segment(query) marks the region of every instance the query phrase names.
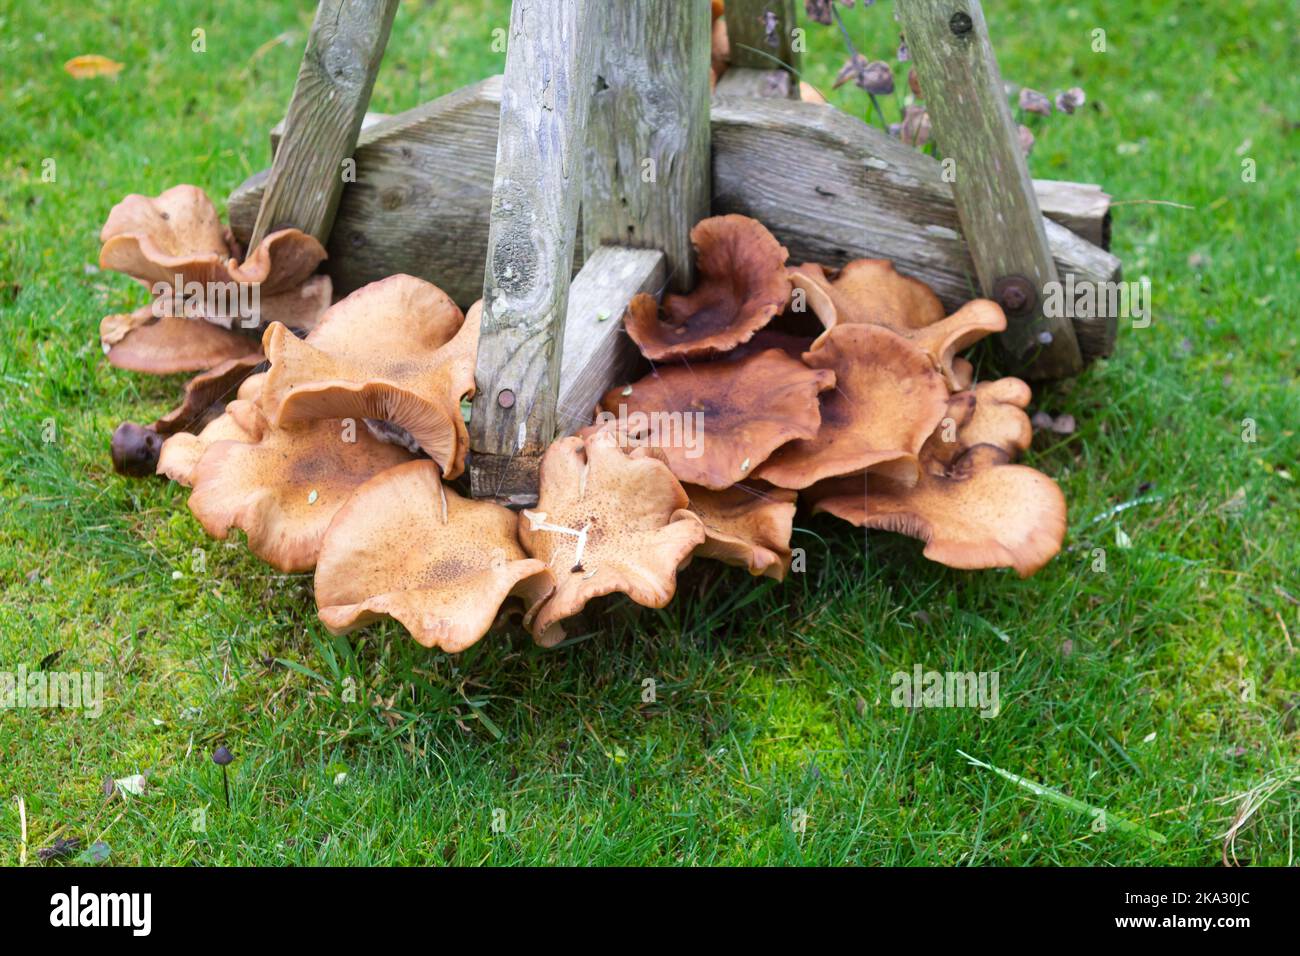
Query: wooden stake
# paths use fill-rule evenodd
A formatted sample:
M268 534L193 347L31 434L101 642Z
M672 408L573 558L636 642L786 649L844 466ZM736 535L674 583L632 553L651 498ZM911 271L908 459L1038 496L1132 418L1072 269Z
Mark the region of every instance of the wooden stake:
M584 260L602 245L658 249L666 255L672 287L684 293L694 286L694 255L688 235L695 223L709 215L710 189L709 67L710 61L709 4L703 0L640 0L636 3L601 1L592 12L601 47L596 55L596 80L586 147L582 215Z
M345 180L345 161L351 158L394 18L400 0L320 0L285 121L285 123L248 247L250 253L268 233L284 227L296 227L325 243L329 235Z
M589 28L587 0L514 0L503 85L483 297L482 328L476 370L478 390L472 404L470 477L473 496L514 502L535 498L540 457L555 436L562 342L576 236L583 148L594 79L594 31Z
M1047 285L1059 280L1012 116L979 0L898 0L896 10L923 89L941 159L950 175L963 235L967 241L983 295L1000 302L1007 314L1008 330L999 337L1017 370L1032 378L1063 378L1082 370L1082 356L1070 320L1064 316L1044 316L1042 308Z
M798 73L801 66L801 57L795 42L797 22L794 0L726 0L725 17L730 53L730 67L766 71L783 70L790 74L785 95L795 99L800 98Z

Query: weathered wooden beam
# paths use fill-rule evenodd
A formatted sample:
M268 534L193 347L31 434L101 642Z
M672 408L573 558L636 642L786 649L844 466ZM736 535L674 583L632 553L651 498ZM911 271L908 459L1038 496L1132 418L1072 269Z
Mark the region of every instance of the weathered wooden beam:
M594 83L594 38L587 0L514 0L504 74L483 292L482 324L476 369L477 390L469 419L471 494L511 502L535 498L539 460L555 436L564 325L577 233L584 139Z
M729 61L731 68L766 70L780 69L792 75L788 83L786 95L792 98L799 98L798 77L802 59L795 43L795 31L797 27L795 0L727 0L724 14L730 51Z
M790 250L792 263L816 261L835 268L856 257L892 258L900 271L928 282L951 310L978 294L974 265L962 236L950 184L944 181L939 162L832 107L796 101L717 97L712 102L713 213L737 212L761 219ZM465 308L481 296L500 96L500 77L494 77L393 117L362 133L356 150L358 181L345 187L325 266L339 295L399 271L436 282ZM1121 266L1117 257L1050 221L1044 228L1059 272L1094 281L1118 280ZM258 173L234 191L228 201L229 221L237 237L245 241L254 219L266 173ZM1109 354L1115 336L1113 318L1075 319L1075 329L1086 357ZM1095 192L1093 185L1046 183L1042 211L1050 217L1071 207L1070 191Z
M714 96L742 97L747 96L782 99L791 98L799 99L798 82L789 72L782 70L763 70L739 67L729 67L718 81L714 89Z
M639 0L635 3L599 2L592 8L592 27L601 39L596 56L596 80L585 150L582 219L584 257L590 257L600 245L661 249L667 258L671 284L679 291L688 291L695 282L694 255L688 234L695 223L709 215L710 189L709 98L710 30L709 4L700 0Z
M360 134L355 152L357 181L346 185L327 247L329 257L324 265L340 296L388 274L407 273L435 283L465 309L482 295L501 98L501 77L497 75L376 123ZM264 171L249 178L228 197L228 218L237 239L247 241L268 173Z
M1032 184L1042 214L1103 249L1109 250L1111 233L1110 195L1094 184L1035 179Z
M632 298L640 292L659 296L667 281L666 259L662 251L604 246L596 249L573 280L569 295L563 350L561 385L557 405L558 435L569 435L592 422L594 409L604 392L631 373L640 359L640 354L623 329L623 317Z
M324 242L330 233L345 180L344 161L351 157L400 0L320 0L285 120L283 141L275 156L248 247L251 252L269 231L294 226Z
M1078 373L1084 363L1069 318L1044 314L1045 287L1059 281L989 35L979 0L900 0L895 9L915 65L942 158L949 164L957 209L983 295L998 301L1007 313L1008 327L999 338L1016 369L1033 378L1061 378Z

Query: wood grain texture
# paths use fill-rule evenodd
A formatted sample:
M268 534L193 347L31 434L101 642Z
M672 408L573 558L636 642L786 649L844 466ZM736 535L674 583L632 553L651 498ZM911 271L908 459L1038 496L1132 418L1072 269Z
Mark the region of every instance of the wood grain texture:
M748 96L783 99L788 98L799 98L798 83L786 70L766 70L738 67L730 67L717 82L714 91L715 96L743 97Z
M657 250L604 246L595 251L572 282L566 318L560 391L557 406L558 435L571 434L592 422L594 409L601 396L611 387L624 379L640 360L640 353L624 330L623 320L628 304L635 295L643 292L659 297L667 280L666 257Z
M391 114L382 113L371 111L366 111L363 116L360 128L361 133L381 121L389 118ZM272 127L269 134L272 158L273 157L283 136L286 120L282 118L279 123Z
M1044 215L1103 249L1109 250L1111 229L1110 196L1095 184L1034 179L1033 185L1040 209Z
M973 262L963 241L950 185L942 180L940 163L840 110L815 103L719 96L712 101L713 213L738 212L761 219L790 250L792 262L818 261L834 268L858 257L892 258L901 271L928 282L951 311L978 293ZM345 189L325 265L339 294L400 271L435 281L465 309L481 296L495 147L500 78L495 77L388 119L362 133L356 152L359 180ZM1120 261L1105 250L1050 222L1044 228L1059 271L1095 281L1119 279ZM247 240L266 172L246 180L228 199L229 220L237 238ZM1114 340L1114 321L1075 319L1076 334L1087 357L1109 354ZM1069 193L1097 189L1087 184L1039 182L1042 211L1050 217L1077 205Z
M585 150L582 220L584 258L604 244L664 251L674 289L684 292L694 286L694 255L688 234L696 222L708 216L710 180L709 109L710 15L707 0L639 0L635 3L599 2L592 9L593 27L601 39L596 55L596 80Z
M562 340L577 232L586 127L594 84L594 40L587 0L515 0L512 9L501 104L483 291L482 324L476 370L477 389L469 421L471 490L476 498L506 498L535 491L536 463L555 436Z
M1009 326L999 339L1018 370L1033 378L1062 378L1079 372L1083 361L1069 319L1043 315L1044 287L1059 279L1010 110L979 0L899 0L895 8L914 62L939 149L937 155L955 160L953 189L963 233L968 242L982 294L1003 302ZM1023 308L1018 308L998 292L1000 282L1010 277L1024 277L1029 295Z
M731 67L761 70L784 69L789 73L795 74L786 95L795 98L799 97L797 75L801 66L801 58L794 45L794 31L798 25L794 0L727 0L725 12Z
M327 243L329 258L324 264L339 296L390 274L407 273L435 282L465 310L482 295L500 108L500 79L498 75L383 120L361 132L355 152L358 179L344 188L334 228ZM247 241L268 173L262 171L247 180L229 196L228 213L232 230L241 241Z
M789 248L793 264L811 261L837 267L854 258L890 258L900 271L929 283L950 311L980 294L974 263L963 235L950 184L943 180L941 163L832 107L795 101L720 97L713 100L714 214L737 213L758 218ZM1048 244L1061 271L1098 282L1118 277L1120 260L1055 224L1043 221ZM1075 319L1076 324L1100 326L1088 339L1101 348L1089 356L1106 354L1113 339L1104 319Z
M330 233L344 184L343 161L352 155L395 15L400 0L320 0L284 124L283 139L275 156L251 236L250 253L267 233L286 227L298 228L324 242Z

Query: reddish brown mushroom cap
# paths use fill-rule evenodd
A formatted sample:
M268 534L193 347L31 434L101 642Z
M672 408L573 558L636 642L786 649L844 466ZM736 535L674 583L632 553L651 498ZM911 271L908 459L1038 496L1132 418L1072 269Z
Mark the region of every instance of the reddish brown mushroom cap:
M814 513L827 512L859 526L902 533L926 542L925 557L952 567L966 569L1012 567L1025 578L1045 565L1061 549L1066 529L1066 503L1060 490L1050 478L1026 466L1008 464L1006 453L989 445L977 445L961 455L947 468L925 467L916 486L909 487L880 476L834 479L811 490L809 497L815 501Z
M689 501L682 487L663 463L650 457L629 457L618 446L617 439L610 429L599 429L584 438L570 437L553 442L542 459L538 508L520 513L519 537L527 553L544 561L556 577L556 591L532 616L530 627L537 642L551 647L565 636L560 622L580 612L591 599L620 591L646 607L664 607L674 596L677 570L706 538L702 523L686 509Z
M387 421L406 429L450 478L462 472L469 438L460 409L461 399L473 394L481 302L464 317L451 299L433 284L407 275L396 275L363 287L332 307L305 340L298 340L281 325L271 325L262 339L271 368L263 388L262 403L276 425L325 418L354 417Z
M456 654L476 642L489 630L502 604L512 595L520 596L529 611L552 591L555 579L542 561L527 557L517 539L517 514L490 502L467 500L441 484L435 463L423 459L388 469L361 485L334 518L325 535L315 573L315 594L321 620L333 634L343 634L386 616L399 621L419 644Z
M110 364L125 370L158 375L205 371L226 362L261 355L261 347L257 340L197 319L171 317L155 318L149 305L129 314L105 316L100 325L101 343Z
M193 471L193 488L188 507L210 535L223 540L233 527L245 531L251 552L283 572L308 571L314 566L327 525L355 489L379 472L412 459L408 451L377 440L358 422L323 420L291 427L269 428L256 444L222 440L206 448Z
M948 412L923 449L922 457L931 459L947 467L965 451L978 445L987 445L1000 449L1012 461L1031 445L1033 434L1032 424L1024 411L1032 396L1029 386L1018 378L1005 378L979 383L974 389L955 393L950 398Z
M601 399L606 415L626 424L627 440L634 444L651 446L679 480L714 489L724 489L746 478L779 447L792 440L814 438L821 422L817 395L835 385L835 372L825 369L812 369L775 348L733 361L701 363L684 366L664 366L631 386L614 388Z
M706 541L695 549L694 555L745 568L753 575L783 580L791 558L790 542L796 506L796 494L792 491L746 484L720 491L694 486L684 486L689 498L688 509L702 521L706 534Z
M834 370L837 386L822 397L821 425L815 437L794 441L778 449L753 475L781 488L803 489L825 478L868 470L883 470L903 481L915 480L918 452L947 410L947 389L926 355L902 337L876 325L841 325L828 331L804 357L804 362L814 369Z
M897 273L891 261L876 259L858 259L850 262L834 276L817 263L807 263L791 270L792 283L807 295L809 306L828 330L841 323L865 323L881 325L901 333L931 325L943 319L945 313L941 301L923 281Z
M1002 309L991 300L975 299L945 318L943 304L928 286L919 280L898 274L890 261L863 259L852 261L832 278L821 266L810 262L790 271L793 284L806 294L808 305L828 330L842 324L871 324L884 326L912 341L930 356L953 391L969 386L971 368L967 362L955 368L956 354L988 335L1005 330L1006 322Z
M791 284L784 267L788 252L757 220L734 214L703 219L692 229L691 237L698 254L699 275L696 287L689 295L667 295L663 302L664 321L660 319L652 297L644 295L634 297L625 319L626 330L647 358L657 361L674 361L707 357L723 353L746 341L784 310L790 298Z

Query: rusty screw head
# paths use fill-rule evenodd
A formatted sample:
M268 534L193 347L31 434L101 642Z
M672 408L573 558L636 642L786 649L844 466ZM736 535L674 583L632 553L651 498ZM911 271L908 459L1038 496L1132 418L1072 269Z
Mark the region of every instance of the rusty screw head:
M499 406L506 409L513 407L515 403L515 395L513 391L509 389L502 389L498 394L497 398Z
M999 278L994 286L993 297L1008 314L1019 314L1033 308L1037 300L1036 292L1032 283L1023 276L1015 275Z

